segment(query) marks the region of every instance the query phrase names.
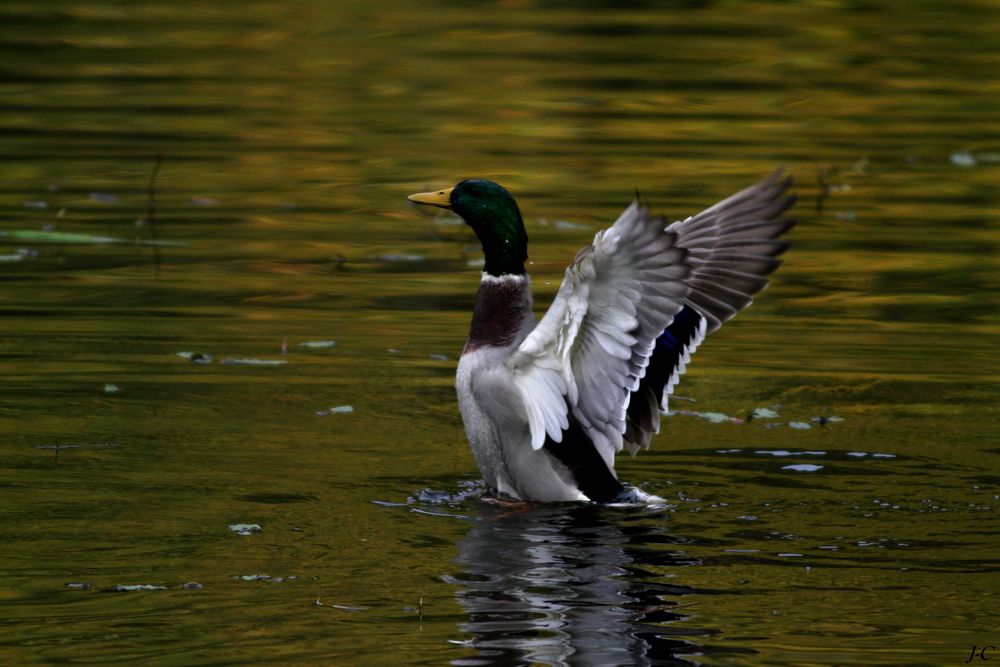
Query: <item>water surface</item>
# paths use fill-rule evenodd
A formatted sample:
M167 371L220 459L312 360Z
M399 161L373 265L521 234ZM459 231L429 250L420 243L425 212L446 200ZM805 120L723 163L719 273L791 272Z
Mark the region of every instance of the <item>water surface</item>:
M1000 111L1000 13L991 2L646 3L625 12L612 3L184 3L7 2L0 13L0 339L0 657L5 663L282 664L952 664L966 661L973 645L1000 644L998 374ZM666 502L649 507L503 507L482 501L451 384L478 281L479 245L464 225L407 207L404 195L479 175L506 183L524 210L540 313L576 251L625 207L636 189L671 217L689 216L780 165L797 177L795 247L766 293L700 348L652 450L620 461L620 476ZM70 243L38 232L112 237L125 243ZM259 524L260 533L237 535L232 524Z

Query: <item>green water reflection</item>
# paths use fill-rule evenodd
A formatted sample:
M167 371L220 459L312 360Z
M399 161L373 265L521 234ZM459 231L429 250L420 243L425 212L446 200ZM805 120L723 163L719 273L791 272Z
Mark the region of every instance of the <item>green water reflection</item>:
M809 2L578 3L511 1L491 3L295 3L7 2L0 12L0 230L47 231L179 243L168 247L33 242L0 235L0 660L11 665L81 661L161 664L322 663L365 664L655 664L684 660L714 664L943 664L966 660L972 645L998 643L998 433L1000 86L1000 11L992 2ZM474 175L500 179L518 197L528 222L537 302L544 307L576 250L624 208L636 188L670 216L687 216L781 164L798 178L799 220L785 266L754 306L706 342L677 391L683 398L651 450L619 464L622 477L670 501L663 511L551 508L508 514L475 499L475 466L465 444L451 385L478 278L479 249L467 228L408 208L404 195ZM775 418L713 423L696 412L743 418L760 406L775 410ZM148 180L159 154L154 230L148 225ZM260 523L261 534L238 537L227 528L236 523ZM233 359L284 361L279 366L221 363ZM213 363L191 363L181 351L211 355ZM111 592L134 583L166 589Z

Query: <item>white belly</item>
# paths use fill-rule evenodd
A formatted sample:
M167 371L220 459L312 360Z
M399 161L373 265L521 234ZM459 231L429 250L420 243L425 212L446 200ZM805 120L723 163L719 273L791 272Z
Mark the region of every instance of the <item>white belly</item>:
M532 449L529 429L521 397L502 362L510 352L503 348L482 348L461 356L458 366L456 388L466 434L480 470L488 487L515 498L547 502L589 500L578 489L569 471L543 448L538 450Z

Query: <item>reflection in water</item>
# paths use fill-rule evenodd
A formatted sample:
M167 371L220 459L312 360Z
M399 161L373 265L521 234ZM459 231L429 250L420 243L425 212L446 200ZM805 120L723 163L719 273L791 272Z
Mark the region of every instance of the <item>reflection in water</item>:
M504 508L477 503L478 510L456 560L462 572L445 580L463 587L457 593L459 603L468 611L469 619L459 627L474 636L469 643L478 654L453 661L457 665L512 665L524 663L606 665L690 664L682 656L706 652L693 640L716 631L671 627L676 621L688 618L677 611L677 598L697 592L689 587L663 584L662 568L699 565L698 561L674 554L675 546L686 540L666 533L663 510L590 506L519 506Z

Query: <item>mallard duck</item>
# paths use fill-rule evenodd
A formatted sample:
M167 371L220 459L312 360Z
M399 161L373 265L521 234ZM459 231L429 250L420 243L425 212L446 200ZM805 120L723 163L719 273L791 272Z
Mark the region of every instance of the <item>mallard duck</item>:
M411 195L409 201L452 210L472 228L482 245L485 261L468 336L458 365L456 387L466 434L487 486L498 495L525 501L613 501L625 491L614 469L615 456L624 448L633 454L649 445L670 396L690 357L706 336L752 302L752 296L768 285L766 277L781 264L777 258L789 245L778 239L795 221L781 216L795 201L786 193L791 182L780 171L693 216L670 224L637 198L612 225L576 254L547 313L537 323L533 314L530 281L525 269L528 239L517 202L505 188L490 180L468 179L448 189Z

